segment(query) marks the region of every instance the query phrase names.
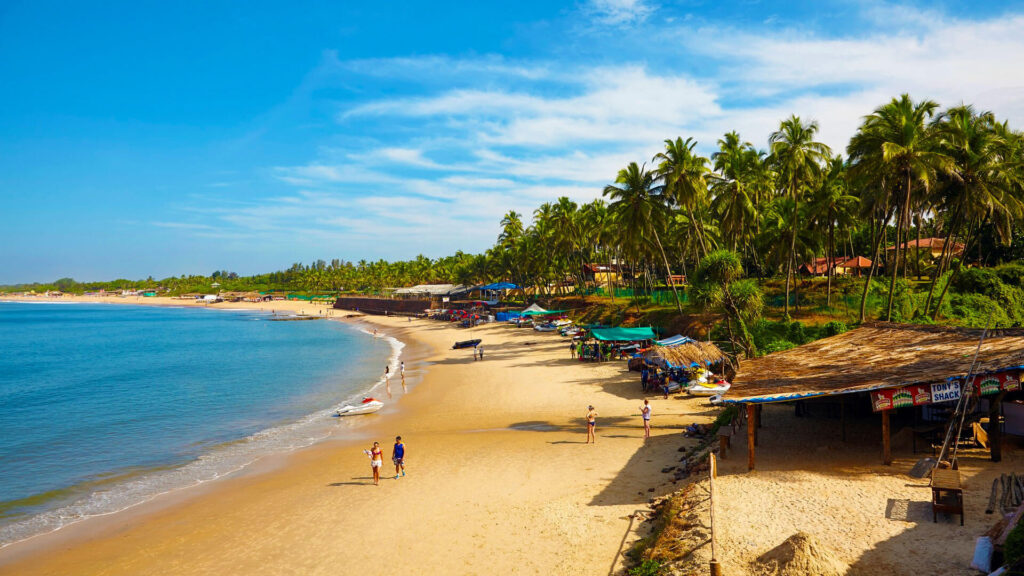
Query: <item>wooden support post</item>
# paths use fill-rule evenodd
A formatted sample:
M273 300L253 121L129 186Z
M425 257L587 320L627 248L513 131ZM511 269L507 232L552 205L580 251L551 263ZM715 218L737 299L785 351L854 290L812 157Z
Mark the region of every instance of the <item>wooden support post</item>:
M990 445L990 457L993 462L1001 462L1001 443L1002 445L1000 416L1001 412L1001 402L1006 393L1005 391L1001 391L990 401L989 414L989 425L988 438Z
M747 404L747 425L748 447L748 470L754 470L755 466L756 427L756 415L757 409L754 404Z
M846 406L845 395L839 395L841 406L840 404L841 418L841 438L843 442L846 442Z
M882 433L883 455L883 462L886 466L892 464L890 429L890 410L886 410L881 412L882 422Z

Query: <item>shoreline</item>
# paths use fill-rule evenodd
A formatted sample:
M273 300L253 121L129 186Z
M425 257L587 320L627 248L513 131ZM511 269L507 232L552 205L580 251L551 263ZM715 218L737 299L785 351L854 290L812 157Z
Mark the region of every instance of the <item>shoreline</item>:
M344 419L332 426L325 423L321 435L298 440L291 436L291 441L299 444L287 446L254 446L251 454L237 455L244 461L231 463L229 467L210 471L211 476L191 477L169 487L160 487L154 492L141 494L133 501L115 508L92 512L68 519L53 527L43 525L37 532L5 542L0 542L0 556L6 548L32 548L32 541L64 530L73 532L75 525L127 513L167 498L179 498L178 494L203 490L206 486L258 470L264 462L285 459L288 455L337 438L342 434L358 436L360 425L356 419ZM6 527L15 529L35 523L43 524L43 515L67 515L72 507L88 505L86 501L108 491L117 491L137 481L160 481L165 474L185 473L188 468L201 463L203 459L212 456L225 456L224 452L247 442L258 442L267 435L290 432L294 435L299 427L312 424L329 413L337 406L374 393L384 394L385 380L382 376L367 383L365 387L337 403L289 421L281 422L239 438L217 444L190 460L179 464L158 466L115 481L94 491L84 493L49 510L44 510L19 518ZM4 297L0 302L27 304L102 304L140 306L163 308L212 308L208 306L182 305L164 300L158 302L117 300L96 302L88 298L64 298L60 301L20 297L16 298ZM398 369L408 343L389 335L373 335L372 325L349 318L319 316L319 318L344 324L347 328L371 338L381 338L389 342L391 350L386 361L394 374ZM251 307L240 308L215 306L214 310L225 312L262 312L269 316L272 312ZM395 412L399 408L390 406L388 412ZM414 387L418 378L408 383ZM0 566L5 561L0 557Z
M442 573L488 573L496 568L506 573L587 573L621 565L619 553L633 526L632 515L652 498L677 488L660 470L665 463L676 460L682 425L710 419L698 401L655 398L656 422L651 440L645 443L639 428L639 387L620 362L592 365L570 361L560 338L493 325L470 329L485 339L487 359L480 363L447 347L466 331L435 321L363 316L357 319L405 342L407 374L423 378L393 412L371 415L359 438L332 438L275 458L267 458L240 473L109 517L84 521L21 546L0 549L0 573L70 574L205 573L216 571L335 573L339 562L361 573L383 573L375 554L365 552L388 531L378 524L398 527L409 549L394 559L396 569ZM397 431L410 447L409 478L382 480L380 488L367 483L368 469L359 443L381 438L384 449ZM598 446L582 446L581 408L593 401L602 413ZM507 538L507 529L494 530L495 519L514 531L516 538Z

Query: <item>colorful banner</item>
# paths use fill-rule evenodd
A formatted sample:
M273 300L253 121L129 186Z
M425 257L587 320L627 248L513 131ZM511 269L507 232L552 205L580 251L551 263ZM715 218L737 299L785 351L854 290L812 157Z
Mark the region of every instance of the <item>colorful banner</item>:
M892 389L885 389L871 392L873 411L881 411L904 407L924 405L932 402L932 394L931 387L927 385L913 385L904 387Z
M974 378L974 389L976 395L986 395L995 394L1001 391L1012 391L1021 390L1020 377L1019 371L1013 371L1006 371Z

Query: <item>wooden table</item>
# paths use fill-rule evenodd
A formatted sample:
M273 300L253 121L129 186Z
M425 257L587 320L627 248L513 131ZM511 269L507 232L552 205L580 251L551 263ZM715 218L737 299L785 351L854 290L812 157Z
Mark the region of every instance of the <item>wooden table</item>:
M937 512L943 512L960 515L960 525L964 526L963 494L959 471L951 469L933 469L931 483L932 495L933 522L937 522Z

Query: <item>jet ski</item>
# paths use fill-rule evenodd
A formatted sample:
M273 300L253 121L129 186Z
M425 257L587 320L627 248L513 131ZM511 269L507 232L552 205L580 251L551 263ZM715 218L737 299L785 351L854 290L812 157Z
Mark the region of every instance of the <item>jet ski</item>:
M371 397L365 397L359 405L347 405L343 406L336 411L336 416L344 416L368 414L377 411L383 407L383 403Z
M714 382L691 382L686 389L688 394L700 396L713 396L725 394L731 388L731 384L724 380L719 380Z

